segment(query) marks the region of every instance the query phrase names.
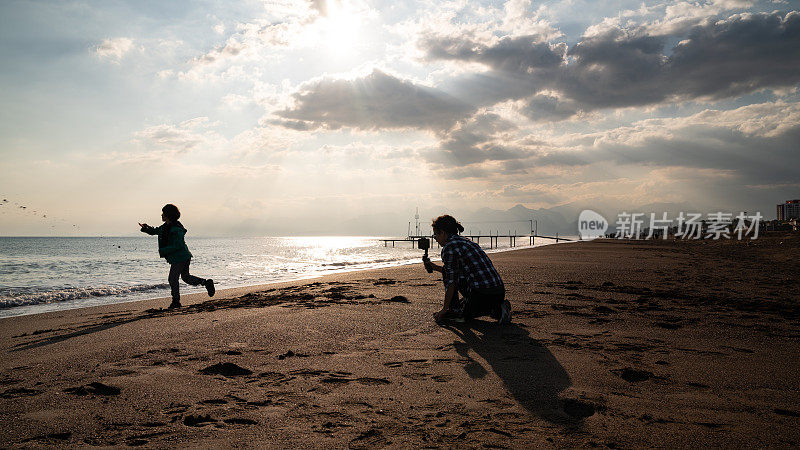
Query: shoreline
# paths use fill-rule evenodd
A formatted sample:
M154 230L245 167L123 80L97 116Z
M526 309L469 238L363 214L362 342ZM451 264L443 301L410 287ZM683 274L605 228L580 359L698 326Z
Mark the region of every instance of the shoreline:
M794 256L800 247L800 235L754 242L592 241L576 246L550 246L496 254L491 257L503 278L513 310L512 324L504 327L485 317L459 326L437 327L430 315L442 305L442 281L423 270L421 264L330 275L317 279L232 290L212 299L192 298L181 310L167 311L156 300L9 318L0 331L0 446L17 446L288 447L541 447L790 447L800 445L800 378L800 310L793 281L800 268Z
M0 317L0 321L10 318L53 313L88 308L93 308L119 304L136 303L134 302L171 301L168 292L168 287L166 296L160 296L141 298L132 298L128 300L117 301L112 303L78 306L69 305L70 302L79 302L99 297L94 296L89 296L58 302L32 304L32 305L13 306L0 311L16 311L28 308L32 309L52 306L56 309L48 311L34 312L21 312L17 314ZM376 267L361 267L332 269L323 273L317 272L298 277L262 283L228 287L218 290L216 296L225 291L267 287L275 284L299 282L306 280L311 280L337 274L375 270L386 268L409 266L420 263L410 260L402 260L388 265ZM552 242L536 245L519 245L515 247L502 247L484 250L488 254L494 254L542 247L559 244L576 243L582 241L565 241L563 242ZM202 292L186 293L181 294L182 304L184 298L206 295ZM189 286L181 282L182 291ZM107 299L115 297L114 295L100 297ZM433 257L432 261L439 261L440 257Z

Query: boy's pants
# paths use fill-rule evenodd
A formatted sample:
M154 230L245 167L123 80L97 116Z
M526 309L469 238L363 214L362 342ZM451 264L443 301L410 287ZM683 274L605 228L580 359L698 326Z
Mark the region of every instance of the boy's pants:
M171 289L172 301L175 303L180 303L179 284L179 277L183 279L183 281L190 285L196 286L205 284L206 280L192 275L189 273L189 269L191 258L190 258L183 262L171 264L170 272L168 278L169 284Z

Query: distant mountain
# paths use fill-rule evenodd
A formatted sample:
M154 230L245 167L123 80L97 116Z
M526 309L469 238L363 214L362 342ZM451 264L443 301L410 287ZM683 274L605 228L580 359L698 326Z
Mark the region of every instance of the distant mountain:
M568 227L564 216L557 212L546 209L531 209L519 204L505 211L488 208L482 208L464 215L460 220L465 227L477 233L479 229L482 234L498 232L504 234L515 231L519 234L529 234L533 225L539 235L546 235L558 233L564 234ZM532 219L534 223L530 224Z
M420 207L420 233L430 233L430 220L441 214L450 213L464 225L466 234L515 233L526 235L531 231L531 220L539 235L552 236L557 233L563 236L573 236L578 234L578 218L581 211L589 208L605 217L609 224L609 230L614 231L619 212L644 213L643 219L649 221L650 213L655 213L658 219L666 211L670 220L676 218L679 212L701 212L684 203L653 203L639 206L611 207L586 201L581 201L549 208L530 209L520 204L506 210L493 209L485 207L474 210L452 211L441 205ZM343 220L335 218L286 218L272 217L268 220L246 220L236 224L227 224L228 229L218 231L224 235L359 235L403 237L407 235L409 229L415 234L415 210L402 210L361 215Z
M568 219L563 227L572 234L577 234L578 220L581 211L588 209L596 212L603 216L609 223L609 231L616 231L616 224L619 214L624 213L639 213L643 214L642 219L649 223L651 213L655 214L657 219L661 219L666 211L668 219L675 219L680 212L701 212L687 203L680 203L658 202L642 205L629 205L609 206L601 204L591 204L587 202L578 203L576 202L551 208L550 210L561 214Z

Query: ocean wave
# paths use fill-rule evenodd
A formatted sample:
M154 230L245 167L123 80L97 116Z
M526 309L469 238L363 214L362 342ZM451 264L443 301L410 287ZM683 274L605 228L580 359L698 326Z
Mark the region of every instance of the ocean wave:
M108 286L80 288L74 288L52 291L22 294L6 296L0 296L0 309L31 305L62 302L67 301L95 297L118 296L159 289L164 289L170 286L165 283L152 285L139 285L123 287L112 287Z
M347 262L343 262L325 263L320 266L327 267L337 267L360 266L367 266L375 264L380 264L396 262L404 261L408 261L410 259L407 257L398 257L400 258L377 259L365 261Z

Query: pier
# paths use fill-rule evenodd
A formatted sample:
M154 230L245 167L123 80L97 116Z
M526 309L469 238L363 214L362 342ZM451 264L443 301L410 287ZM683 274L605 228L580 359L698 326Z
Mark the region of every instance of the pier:
M557 236L546 236L534 234L526 235L511 234L503 235L496 234L482 235L475 235L470 234L461 236L468 238L476 243L480 245L481 238L485 240L489 238L489 247L490 249L499 247L499 243L500 239L509 239L509 247L517 247L517 238L529 238L529 245L533 246L536 238L541 238L555 240L556 242L565 241L571 241L573 240ZM387 248L390 242L394 248L397 242L410 242L412 248L416 248L419 238L429 238L432 245L438 245L432 236L413 235L403 238L395 238L381 239Z

